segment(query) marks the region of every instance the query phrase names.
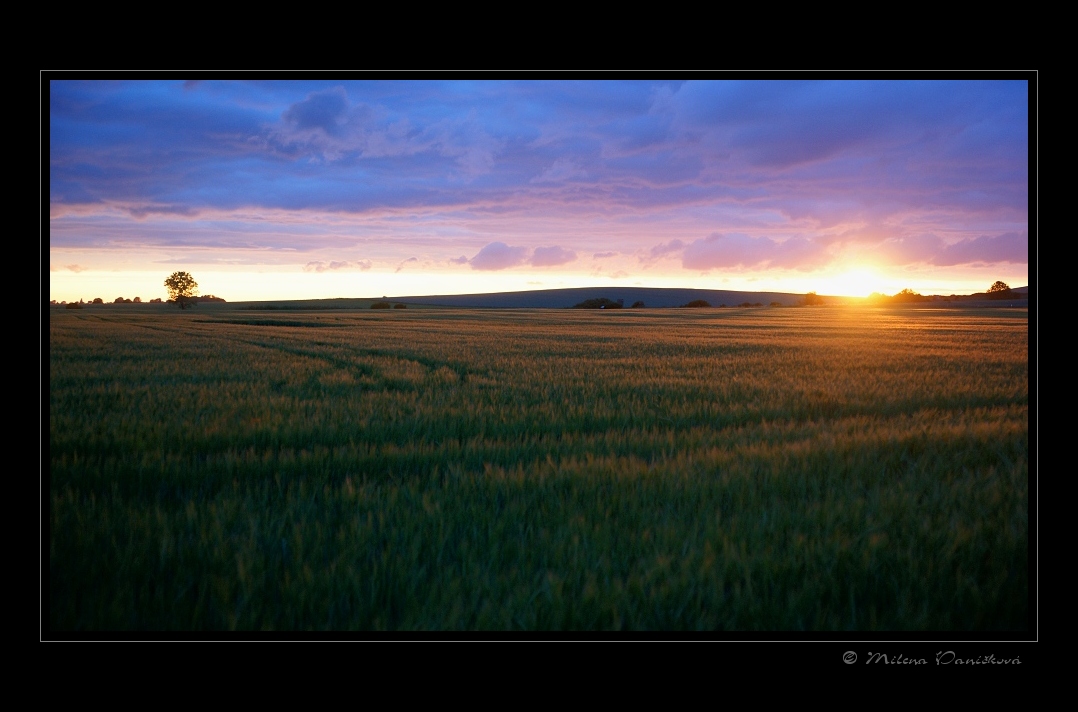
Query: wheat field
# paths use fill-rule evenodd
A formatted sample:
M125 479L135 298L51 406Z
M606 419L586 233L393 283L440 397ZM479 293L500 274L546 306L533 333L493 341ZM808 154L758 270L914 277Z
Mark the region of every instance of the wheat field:
M46 618L51 631L358 630L980 631L1028 629L1029 316L1025 310L852 307L609 311L406 309L272 313L216 304L182 312L160 304L49 311Z

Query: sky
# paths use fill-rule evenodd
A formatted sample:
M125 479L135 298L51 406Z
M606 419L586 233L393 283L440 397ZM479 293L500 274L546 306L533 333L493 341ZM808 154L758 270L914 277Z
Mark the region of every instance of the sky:
M168 298L163 279L176 270L192 273L201 293L233 301L474 293L607 285L743 290L864 296L909 288L928 295L982 292L998 279L1014 287L1029 284L1029 92L1026 80L939 80L771 79L749 80L454 81L374 80L49 80L47 117L49 294L56 301Z

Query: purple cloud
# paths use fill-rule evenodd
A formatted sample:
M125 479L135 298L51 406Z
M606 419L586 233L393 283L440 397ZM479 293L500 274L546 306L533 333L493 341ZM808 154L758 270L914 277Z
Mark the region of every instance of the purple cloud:
M395 270L395 274L401 272L406 264L413 262L418 262L418 258L413 256L402 261Z
M985 264L1008 263L1022 264L1028 262L1028 234L1023 232L1008 232L993 236L982 235L976 238L967 238L955 243L947 244L939 236L929 233L890 238L880 243L876 253L892 264L899 265L922 263L944 266L951 266L981 263Z
M567 180L579 177L583 177L586 173L573 160L566 158L559 158L539 176L532 179L530 183L561 183Z
M876 256L884 259L892 264L903 265L915 263L931 263L944 248L944 242L939 236L929 233L919 234L886 239L874 249Z
M694 241L685 248L682 257L682 265L685 269L704 270L742 266L751 267L763 264L774 258L779 245L772 239L765 237L755 238L742 234L734 234L726 235L715 233L708 237Z
M502 242L492 242L481 249L469 262L471 268L479 270L501 270L521 264L525 261L527 253L527 247L511 247Z
M990 264L1004 262L1022 264L1028 261L1028 233L1009 232L994 237L983 236L973 239L966 239L945 247L931 260L934 265L947 266L979 262Z
M192 216L197 215L197 211L186 205L136 205L126 207L127 212L135 218L141 220L151 216Z
M662 243L651 248L646 255L639 258L640 263L651 264L667 255L679 252L687 246L679 239L674 239L667 243Z
M307 263L303 268L305 272L315 271L320 273L328 270L332 271L354 267L367 272L372 266L371 260L360 260L358 261L331 261L327 263L323 261L312 261Z
M801 237L791 237L777 244L768 266L778 268L808 270L826 265L831 259L827 240L817 240Z
M541 247L535 249L530 261L530 264L534 266L556 266L566 264L576 260L577 256L575 252L571 250L564 249L559 246Z

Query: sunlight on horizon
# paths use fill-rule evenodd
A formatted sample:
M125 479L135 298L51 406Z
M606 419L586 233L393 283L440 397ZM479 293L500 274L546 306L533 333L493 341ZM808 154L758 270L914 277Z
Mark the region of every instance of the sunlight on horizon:
M818 293L837 296L866 297L875 292L885 292L883 285L885 281L873 268L855 268L829 278L825 279Z
M873 291L890 296L907 287L923 294L967 294L985 291L998 278L1017 288L1029 284L1025 274L1008 274L1001 270L984 273L941 275L934 272L895 274L868 267L855 267L832 275L807 273L780 274L680 275L649 273L616 279L577 272L524 271L480 272L471 270L395 272L371 271L312 271L272 269L251 272L176 266L178 270L190 272L198 283L198 295L215 295L231 302L349 298L368 298L511 292L589 287L627 288L677 288L803 294L813 291L822 296L868 297ZM79 271L59 270L49 272L49 299L59 302L100 299L109 303L120 297L131 299L137 296L144 302L168 296L162 281L174 270L109 271L92 269Z

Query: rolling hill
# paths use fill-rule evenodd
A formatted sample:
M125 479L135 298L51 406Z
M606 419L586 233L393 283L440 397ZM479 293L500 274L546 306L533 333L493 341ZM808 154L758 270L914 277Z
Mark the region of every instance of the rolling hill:
M590 287L483 294L417 296L397 296L392 301L418 305L457 307L518 308L567 308L589 299L607 298L614 301L621 300L626 308L641 300L648 307L668 308L678 307L696 300L704 300L716 307L723 305L733 306L746 302L767 305L775 301L785 306L792 306L800 303L804 295L772 292L753 292L676 288L608 287ZM845 301L843 297L833 297L828 300Z

